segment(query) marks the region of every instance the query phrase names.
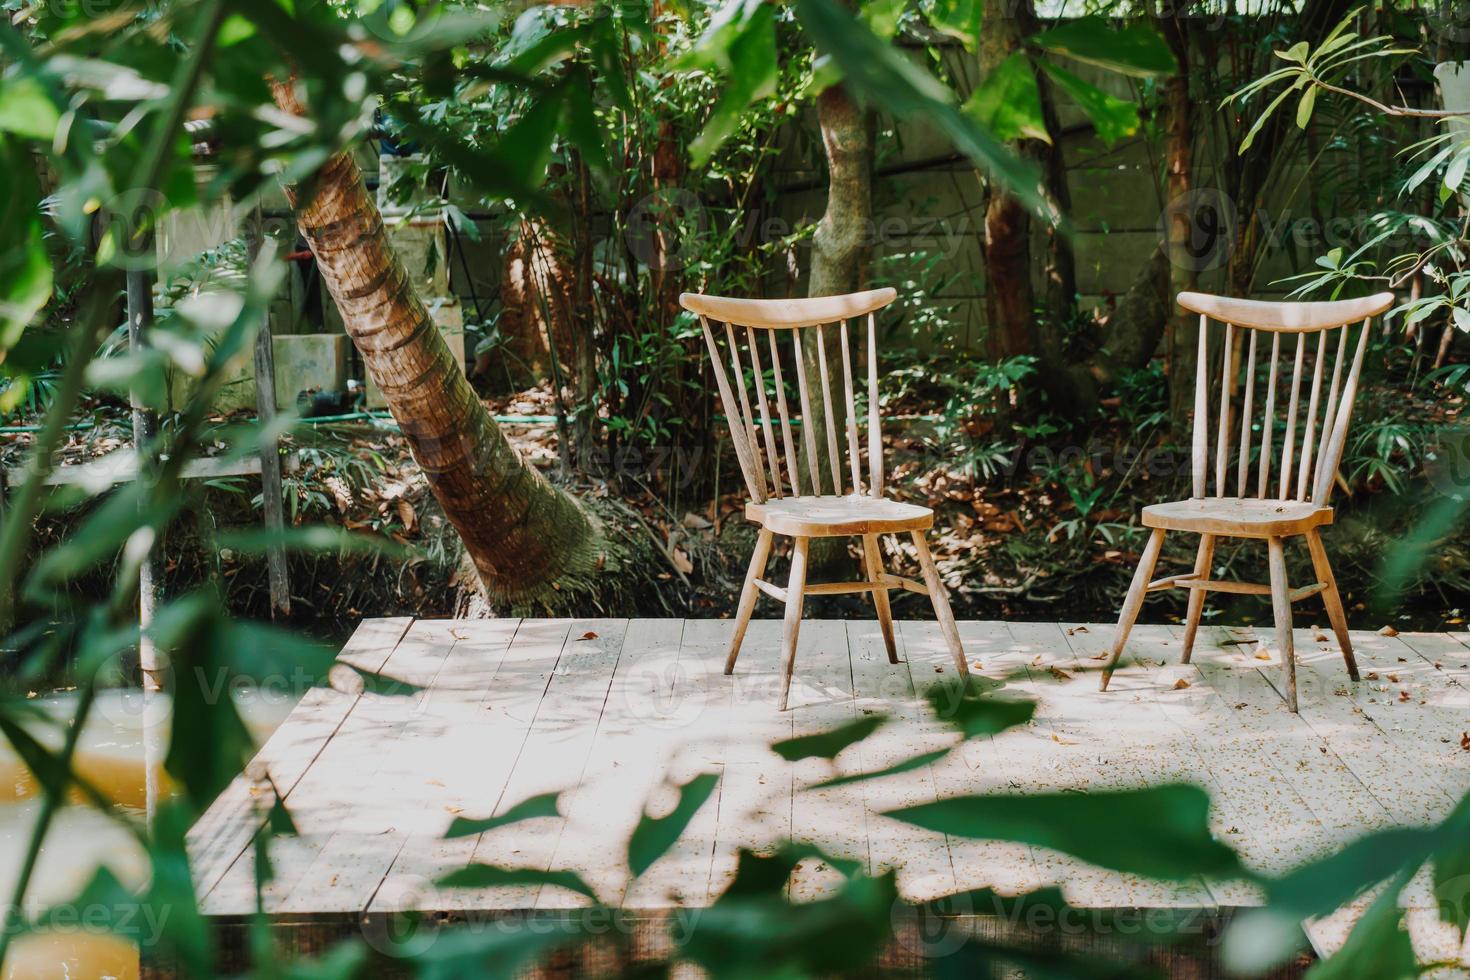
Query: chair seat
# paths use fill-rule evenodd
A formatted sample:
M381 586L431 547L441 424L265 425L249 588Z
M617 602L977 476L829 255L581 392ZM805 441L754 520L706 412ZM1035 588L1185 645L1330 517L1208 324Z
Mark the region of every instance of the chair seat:
M1315 527L1333 523L1333 508L1305 501L1228 497L1190 498L1143 507L1141 520L1144 526L1172 530L1246 537L1278 537L1301 534Z
M812 537L897 533L931 528L934 513L927 507L888 499L859 495L842 496L805 496L770 499L763 503L747 502L745 513L747 518L778 534Z

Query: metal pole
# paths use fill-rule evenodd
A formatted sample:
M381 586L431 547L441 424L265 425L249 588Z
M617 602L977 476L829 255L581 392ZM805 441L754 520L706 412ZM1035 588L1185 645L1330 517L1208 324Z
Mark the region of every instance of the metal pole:
M144 730L145 817L151 823L160 798L159 776L161 771L166 733L167 706L163 694L162 670L153 642L147 635L161 591L161 571L156 540L142 560L139 570L139 640L137 653L142 687ZM142 267L131 269L125 274L129 351L136 354L146 348L154 317L153 288L155 273L152 262L155 249L153 236L150 231L139 242L133 257L147 256L150 261ZM157 419L154 411L146 405L135 385L130 391L130 406L138 479L148 486L155 481Z
M272 333L268 315L257 333L254 348L254 363L256 386L257 415L261 429L269 429L276 414ZM272 438L260 446L263 511L267 529L278 534L284 530L284 509L282 495L282 469L277 442ZM270 609L273 618L288 616L290 612L290 584L284 549L278 542L271 545L267 552ZM260 246L261 214L258 205L251 215L246 232L249 257L252 267Z

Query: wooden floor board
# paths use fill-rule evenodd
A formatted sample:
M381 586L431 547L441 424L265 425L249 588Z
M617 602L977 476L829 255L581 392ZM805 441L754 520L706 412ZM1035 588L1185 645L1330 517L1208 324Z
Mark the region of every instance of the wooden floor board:
M779 712L782 623L753 619L732 677L722 673L730 621L659 619L368 620L344 647L343 661L418 686L408 695L355 687L351 675L312 691L188 835L197 887L209 916L246 917L255 907L253 838L262 820L262 773L283 793L302 836L276 841L265 909L280 916L343 916L408 909L455 913L559 909L585 904L585 897L548 886L443 889L434 883L447 872L477 862L582 873L603 902L637 910L705 905L729 885L740 851L794 838L897 878L902 897L916 902L983 886L1014 894L1054 883L1080 906L1213 910L1257 902L1253 889L1230 881L1159 882L1103 871L1042 847L931 834L884 813L963 794L1091 792L1183 781L1200 784L1213 795L1212 827L1256 868L1276 874L1370 830L1437 820L1470 789L1470 767L1458 741L1470 711L1470 644L1453 634L1353 635L1365 680L1350 684L1329 633L1298 631L1300 715L1283 708L1279 655L1251 629L1203 628L1193 666L1179 664L1179 627L1139 626L1109 692L1097 691L1098 656L1111 639L1111 625L960 622L971 671L1039 704L1032 723L994 737L962 741L925 703L930 687L956 677L944 636L930 620L897 622L898 663L891 665L876 621L803 619L789 712ZM625 842L643 814L668 812L681 784L703 772L721 780L677 843L642 875L630 880ZM769 745L881 714L886 720L874 735L829 759L785 761ZM562 815L525 820L450 841L441 836L455 818L500 815L529 797L558 790ZM841 879L825 861L812 858L794 872L789 893L798 902L828 896ZM884 769L921 752L950 750L934 762L880 779L818 788L828 778ZM1322 943L1343 935L1357 912L1351 908L1311 926ZM1421 882L1404 896L1416 913L1431 900ZM1444 946L1426 921L1415 941L1429 950Z

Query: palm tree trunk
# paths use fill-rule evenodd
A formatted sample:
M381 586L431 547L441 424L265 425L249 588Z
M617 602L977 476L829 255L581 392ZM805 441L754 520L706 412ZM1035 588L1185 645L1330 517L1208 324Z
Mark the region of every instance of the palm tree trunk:
M577 501L550 483L513 449L476 395L388 243L375 201L368 195L359 167L349 154L343 152L324 165L307 186L287 188L300 230L315 255L322 279L339 308L346 329L399 426L440 505L462 539L491 606L525 607L591 573L601 560L604 544L600 525ZM278 83L275 98L284 110L301 112L292 90Z

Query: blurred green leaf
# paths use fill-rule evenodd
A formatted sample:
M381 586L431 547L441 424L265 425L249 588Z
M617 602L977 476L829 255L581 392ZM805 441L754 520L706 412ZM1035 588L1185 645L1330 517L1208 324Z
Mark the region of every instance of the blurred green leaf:
M779 741L771 745L772 751L790 762L813 757L831 759L849 746L869 736L888 720L883 713L863 716L825 732Z
M6 173L6 192L0 204L0 360L4 360L5 352L15 345L34 316L50 299L52 286L52 267L45 245L35 164L27 147L0 135L0 161ZM0 105L6 95L0 92Z
M1209 797L1200 787L1180 783L1133 790L956 797L889 811L884 815L925 828L962 837L1011 841L1056 849L1103 868L1164 879L1184 879L1200 874L1227 877L1244 873L1234 850L1211 836L1208 819Z
M558 929L546 929L543 923L525 920L508 920L494 924L494 929L481 925L448 929L438 934L421 950L410 954L416 980L510 980L524 976L528 968L560 947L576 940L576 934Z
M1050 142L1043 115L1040 93L1030 58L1022 52L1012 54L983 80L964 105L964 111L999 139L1006 140L1029 138Z
M970 52L976 49L983 19L983 0L931 0L926 11L930 23L936 30L960 40Z
M476 835L506 825L530 819L560 816L559 801L561 793L547 793L530 797L511 807L500 815L479 819L456 817L444 834L445 839Z
M873 958L889 941L892 931L892 914L899 897L892 872L873 879L853 870L834 895L810 902L791 903L778 888L731 888L690 922L692 926L683 950L686 957L715 977L788 977L852 975L871 965ZM747 862L764 860L742 851L736 880L750 881L756 876L746 871ZM773 878L760 875L766 884Z
M1028 209L1052 225L1063 225L1063 218L1044 191L1039 171L1007 148L953 104L953 92L878 37L833 0L794 0L795 11L804 29L820 50L829 53L843 71L845 81L857 97L870 104L880 106L898 118L928 120L993 181Z
M991 736L1028 723L1034 715L1036 706L1034 702L997 697L992 693L1000 687L987 678L973 676L955 681L935 684L925 692L925 697L938 719L956 729L966 738Z
M729 71L720 87L720 94L703 129L689 147L693 166L704 166L715 151L737 128L751 103L774 93L779 72L775 28L775 7L762 2L729 42L727 53Z
M220 549L227 548L245 554L263 554L275 548L302 553L374 554L396 557L403 557L412 553L412 549L383 534L360 532L324 525L310 525L284 528L275 531L265 528L238 528L218 532L215 536L215 546Z
M1068 71L1046 60L1041 60L1042 67L1058 85L1086 114L1093 124L1100 139L1109 147L1120 139L1132 136L1138 131L1140 124L1138 106L1133 102L1118 98L1090 84Z
M1104 17L1088 16L1065 21L1033 38L1033 42L1044 49L1113 71L1142 78L1176 73L1179 66L1167 43L1155 28L1144 22L1136 21L1114 29Z
M20 137L50 142L53 138L60 115L50 96L35 78L25 75L0 76L0 130Z
M810 789L822 789L845 785L910 772L931 764L948 755L951 749L945 748L914 756L879 770L835 777L812 785Z
M483 888L521 886L548 885L567 889L597 901L596 893L577 873L567 870L548 870L537 868L508 868L480 863L475 863L455 870L437 879L436 884L441 887L452 888Z
M1397 878L1371 904L1354 925L1342 947L1326 959L1315 964L1306 972L1306 980L1404 980L1420 976L1418 961L1399 904L1399 894L1410 876L1406 874Z
M670 813L662 817L652 817L645 812L629 838L627 854L628 865L634 877L640 876L675 844L697 812L718 786L720 777L712 773L704 773L677 787L678 801Z

